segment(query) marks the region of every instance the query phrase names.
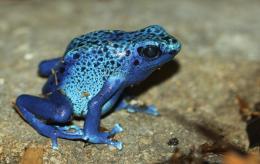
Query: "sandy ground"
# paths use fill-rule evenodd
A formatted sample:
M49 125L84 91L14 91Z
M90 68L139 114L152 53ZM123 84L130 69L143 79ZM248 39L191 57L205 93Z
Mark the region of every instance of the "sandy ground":
M36 1L2 0L0 4L0 109L0 163L25 163L31 160L48 163L164 163L170 159L177 148L167 144L171 138L177 138L179 142L178 149L184 154L200 149L201 145L216 143L231 146L242 151L248 151L249 142L246 130L246 123L242 121L237 100L238 96L249 104L248 108L252 108L260 99L260 34L259 9L260 1L226 0L215 1L197 0L129 1L104 0L94 1ZM151 24L160 24L170 33L180 39L183 44L183 49L173 62L167 64L143 83L132 90L140 99L148 104L155 104L161 113L161 117L151 117L140 113L136 114L131 114L124 111L114 113L102 120L102 126L110 129L116 123L120 123L126 130L121 134L117 135L116 139L123 141L125 145L122 151L112 149L105 145L88 145L80 141L59 140L59 150L55 151L50 148L50 140L37 134L13 109L11 103L19 95L23 93L38 95L45 80L37 76L37 65L42 60L62 55L67 44L71 38L84 33L100 29L136 30ZM220 162L223 155L208 153L199 156L210 162Z

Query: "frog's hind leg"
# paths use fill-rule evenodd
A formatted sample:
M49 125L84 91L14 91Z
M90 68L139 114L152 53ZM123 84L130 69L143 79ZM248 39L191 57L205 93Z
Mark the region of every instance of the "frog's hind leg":
M62 131L60 131L57 127L53 125L47 124L43 121L41 120L51 121L54 125L55 123L59 124L68 122L70 120L72 113L71 107L64 101L62 97L56 97L57 102L53 103L53 98L55 98L55 96L50 99L46 99L38 97L27 95L22 95L17 98L16 103L17 108L18 106L18 111L27 122L39 133L47 137L51 138L52 142L52 146L55 150L58 147L57 140L58 137L62 138L71 139L79 139L83 137L80 135L67 134Z
M63 58L59 57L57 58L51 59L42 61L40 62L38 70L38 74L42 77L49 77L47 76L51 75L51 71L54 66Z

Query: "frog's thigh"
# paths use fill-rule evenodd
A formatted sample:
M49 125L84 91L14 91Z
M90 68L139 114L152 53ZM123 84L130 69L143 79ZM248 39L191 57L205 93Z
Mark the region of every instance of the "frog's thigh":
M59 102L57 103L50 99L42 98L34 96L28 95L21 95L16 99L16 104L20 111L23 116L28 114L29 113L33 115L33 117L42 119L58 123L64 123L69 121L71 117L72 113L72 109L71 106L64 102L65 103ZM21 109L25 112L21 112L20 108Z
M66 105L67 103L62 101L66 100L64 98L59 95L52 96L51 99L45 99L33 96L27 95L22 95L17 98L16 103L18 110L17 108L18 111L22 116L38 133L50 138L51 138L52 142L52 148L57 150L58 146L57 139L58 137L62 138L71 139L80 139L82 138L81 131L79 130L75 133L67 133L55 125L55 123L64 123L69 121L71 117L72 111L70 106ZM46 124L45 123L42 119L49 120L50 120L54 123L52 125ZM54 104L53 100L56 99L55 103Z
M40 76L44 77L48 77L51 73L52 68L61 60L61 57L57 57L59 58L56 58L48 60L41 61L38 67L38 72Z

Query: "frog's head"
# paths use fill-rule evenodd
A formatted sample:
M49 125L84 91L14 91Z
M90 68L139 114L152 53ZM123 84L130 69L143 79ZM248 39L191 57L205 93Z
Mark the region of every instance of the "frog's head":
M147 77L155 70L159 68L164 64L172 60L175 55L180 51L181 47L181 43L174 37L170 35L160 26L156 25L152 25L138 31L132 32L130 34L134 36L133 41L130 47L131 57L128 62L129 66L129 71L128 78L131 84L139 82L143 80Z

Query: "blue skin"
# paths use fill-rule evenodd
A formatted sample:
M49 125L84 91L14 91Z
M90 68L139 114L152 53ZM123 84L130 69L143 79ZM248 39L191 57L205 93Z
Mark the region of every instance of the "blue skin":
M110 132L100 132L100 122L101 116L113 110L126 109L130 112L143 112L152 115L159 115L154 106L140 107L128 104L124 99L120 102L116 103L126 87L136 84L144 80L155 70L171 60L180 51L181 45L174 37L170 35L161 27L157 25L152 25L138 31L128 32L117 30L104 30L88 33L72 40L66 50L63 57L42 61L39 66L39 75L48 79L42 90L43 97L39 97L28 95L20 95L16 101L16 105L21 116L39 133L47 137L51 138L53 149L58 149L57 138L83 140L92 143L111 145L122 150L122 143L111 139L111 136L123 131L120 125L116 124ZM84 117L84 127L81 128L75 125L66 126L71 120L73 116Z

